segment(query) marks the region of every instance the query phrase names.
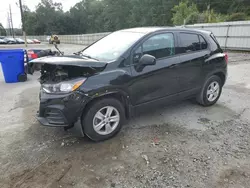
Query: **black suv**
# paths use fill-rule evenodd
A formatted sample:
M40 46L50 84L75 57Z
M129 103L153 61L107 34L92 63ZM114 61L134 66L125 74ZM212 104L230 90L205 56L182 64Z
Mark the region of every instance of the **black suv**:
M74 127L94 141L100 141L110 138L120 131L123 122L136 112L145 109L179 100L195 98L199 104L206 106L210 106L216 103L219 98L227 76L227 65L228 57L223 52L213 34L209 31L195 30L180 28L140 28L128 29L115 32L103 38L72 56L54 56L38 58L30 62L31 69L36 70L41 70L41 77L40 108L37 117L38 121L43 125L69 128Z

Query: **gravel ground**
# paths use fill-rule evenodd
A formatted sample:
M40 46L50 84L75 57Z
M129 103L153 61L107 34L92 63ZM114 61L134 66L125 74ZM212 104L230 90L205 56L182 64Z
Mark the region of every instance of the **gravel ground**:
M38 99L39 85L37 81L38 75L30 76L28 82L15 84L5 84L0 70L0 188L14 187L29 188L55 188L63 187L86 188L90 187L103 188L115 187L119 188L146 187L182 188L186 187L203 188L250 188L250 182L250 129L249 125L250 119L250 54L230 52L229 76L221 97L217 104L212 107L204 108L194 103L187 101L181 102L155 111L142 114L130 120L115 138L101 143L94 143L85 138L77 138L70 131L66 132L59 128L50 128L39 125L34 116L38 108ZM76 45L59 45L63 52L71 53L84 47ZM47 48L52 46L38 44L37 48Z

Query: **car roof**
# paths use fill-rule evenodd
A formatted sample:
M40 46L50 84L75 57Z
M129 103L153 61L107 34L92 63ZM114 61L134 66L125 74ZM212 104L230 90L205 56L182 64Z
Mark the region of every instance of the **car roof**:
M191 32L189 31L193 32L197 32L206 34L210 34L211 32L209 31L196 29L180 27L137 27L139 28L134 28L119 30L122 31L127 32L131 32L142 33L147 34L159 31L176 31Z

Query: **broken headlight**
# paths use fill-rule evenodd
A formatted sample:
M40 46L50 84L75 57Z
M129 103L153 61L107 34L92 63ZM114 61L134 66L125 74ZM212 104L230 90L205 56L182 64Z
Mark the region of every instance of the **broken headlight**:
M54 94L62 94L69 93L76 90L77 89L84 83L86 79L84 78L85 79L80 78L82 79L77 79L68 81L64 81L59 83L55 83L49 84L48 83L42 84L42 90L47 93Z

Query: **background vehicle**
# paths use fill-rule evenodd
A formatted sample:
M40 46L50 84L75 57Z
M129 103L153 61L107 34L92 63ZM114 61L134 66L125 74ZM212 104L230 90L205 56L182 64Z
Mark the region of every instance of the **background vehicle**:
M0 39L0 44L7 44L7 43L4 39Z
M24 44L25 43L23 39L19 38L15 38L15 39L18 45L19 44Z
M33 40L29 39L26 39L28 44L34 44Z
M175 101L192 98L196 99L198 103L204 106L210 106L216 103L220 96L227 76L227 56L220 47L212 33L208 31L203 31L179 28L158 28L139 28L123 30L115 32L103 38L82 51L78 52L75 56L64 56L39 58L30 62L34 69L41 70L40 110L37 118L43 125L69 128L73 126L85 134L93 140L98 141L104 140L110 138L119 132L124 121L135 113L154 107L171 103ZM76 122L80 122L82 126L78 126Z
M29 49L28 51L27 49L28 61L30 61L34 59L38 58L38 53L44 50L38 49Z
M53 43L60 44L60 40L58 36L56 35L51 35L50 39L49 40L49 44L55 44Z
M33 39L33 42L36 44L40 44L42 42L37 39Z
M55 51L53 51L49 49L46 50L42 49L29 49L28 51L27 49L28 61L30 61L37 58L41 57L50 56L59 55L59 53Z
M13 38L4 38L4 40L5 40L7 44L17 44L16 40Z

